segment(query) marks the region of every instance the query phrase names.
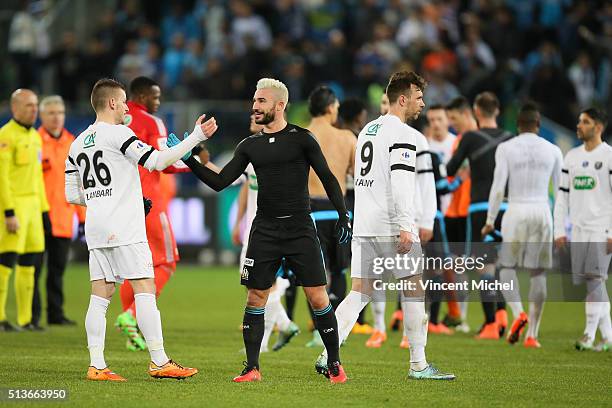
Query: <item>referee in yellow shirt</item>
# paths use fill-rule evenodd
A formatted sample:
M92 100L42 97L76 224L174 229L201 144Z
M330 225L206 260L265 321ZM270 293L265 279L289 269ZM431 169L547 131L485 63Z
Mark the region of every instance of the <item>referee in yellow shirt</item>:
M33 126L36 120L38 109L38 100L35 93L27 89L18 89L11 96L12 119L0 129L0 331L41 330L38 326L32 325L32 303L35 265L44 250L44 225L50 226L48 215L49 208L45 193L41 160L42 148L41 137ZM10 275L15 268L15 289L17 304L17 328L7 321L5 309Z

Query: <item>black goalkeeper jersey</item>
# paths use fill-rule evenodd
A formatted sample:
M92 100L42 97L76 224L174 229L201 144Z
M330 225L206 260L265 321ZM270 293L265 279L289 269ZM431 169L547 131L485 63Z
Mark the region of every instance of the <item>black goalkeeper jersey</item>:
M479 130L467 132L463 134L455 152L446 166L447 170L449 176L453 176L457 171L465 159L469 159L471 179L471 191L470 193L471 203L484 202L488 202L490 190L493 180L495 165L495 154L498 144L510 139L513 135L505 130L497 128L484 128Z
M310 213L308 183L310 167L312 167L323 184L327 194L337 211L343 214L347 212L341 190L337 180L331 171L316 139L308 130L292 124L287 124L286 128L274 133L265 133L261 131L244 139L236 148L232 159L218 174L202 165L192 157L185 162L198 178L218 192L229 185L243 173L249 162L253 164L258 183L257 214L269 217L280 217Z

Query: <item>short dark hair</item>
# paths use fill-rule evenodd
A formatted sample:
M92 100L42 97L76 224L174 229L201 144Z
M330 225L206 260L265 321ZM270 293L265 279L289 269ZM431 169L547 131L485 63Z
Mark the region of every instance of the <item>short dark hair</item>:
M339 109L339 116L344 123L348 123L356 120L359 115L365 110L367 110L367 106L365 102L358 98L347 98L340 104Z
M390 104L394 104L402 93L410 93L411 87L413 85L420 90L424 91L427 84L423 78L413 71L401 71L393 74L390 79L385 92L387 95Z
M452 99L450 103L446 105L446 110L471 111L471 106L467 98L463 96L458 96L453 99Z
M337 98L335 94L332 89L327 86L322 85L315 88L310 94L308 100L308 108L310 113L312 117L316 117L324 115L326 112L327 107L336 102Z
M108 78L104 78L97 81L94 85L91 94L91 103L93 108L96 112L99 110L104 109L106 102L110 96L112 92L118 89L121 89L125 91L125 86L121 83L113 79Z
M586 109L581 112L587 115L596 122L601 124L605 130L608 123L608 118L606 113L602 110L598 108L592 107Z
M433 104L428 108L428 112L430 110L444 110L446 109L444 105L440 104Z
M149 92L151 87L155 86L159 86L159 84L151 78L143 76L140 76L131 81L129 89L130 93L130 97L143 94Z
M540 113L538 107L534 102L528 102L521 106L519 110L517 118L517 124L520 129L533 129L539 126L540 120Z
M474 105L477 106L484 116L488 117L492 117L499 112L500 104L498 99L494 93L487 91L481 93L477 95L474 101Z

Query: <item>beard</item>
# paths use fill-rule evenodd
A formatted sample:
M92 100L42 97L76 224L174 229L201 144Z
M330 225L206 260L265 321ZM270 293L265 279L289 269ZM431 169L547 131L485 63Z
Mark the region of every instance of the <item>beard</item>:
M267 112L254 111L253 113L259 113L263 115L259 120L255 119L255 123L261 125L266 125L274 121L275 117L275 112L273 109Z
M586 141L590 140L593 136L593 132L585 131L587 132L581 131L577 131L577 135L578 139L582 141Z

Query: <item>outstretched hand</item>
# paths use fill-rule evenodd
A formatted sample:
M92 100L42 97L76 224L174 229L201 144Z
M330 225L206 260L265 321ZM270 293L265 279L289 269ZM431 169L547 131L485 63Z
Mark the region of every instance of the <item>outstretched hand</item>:
M204 122L205 116L207 115L203 114L196 120L195 125L194 132L199 127L204 135L205 139L211 138L218 128L215 118L213 117Z

